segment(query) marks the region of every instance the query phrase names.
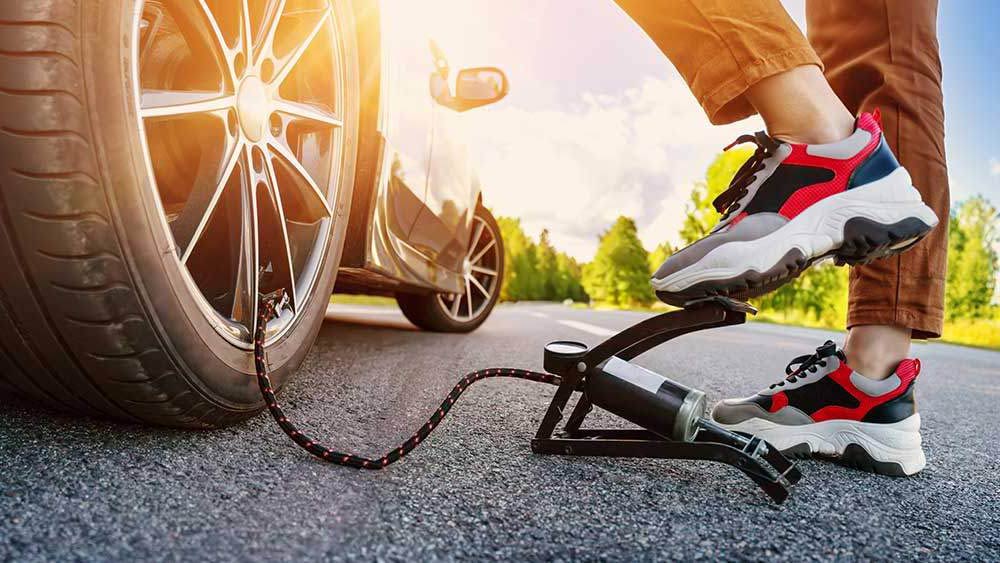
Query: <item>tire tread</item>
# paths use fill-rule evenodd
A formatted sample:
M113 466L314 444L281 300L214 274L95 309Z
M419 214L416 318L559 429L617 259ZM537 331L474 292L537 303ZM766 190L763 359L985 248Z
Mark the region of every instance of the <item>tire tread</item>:
M194 388L163 347L131 277L110 204L111 187L102 181L90 119L86 107L86 77L81 55L83 1L75 0L19 0L0 3L0 257L9 269L0 279L0 384L58 409L180 427L218 427L252 416L257 409L233 410L211 402Z

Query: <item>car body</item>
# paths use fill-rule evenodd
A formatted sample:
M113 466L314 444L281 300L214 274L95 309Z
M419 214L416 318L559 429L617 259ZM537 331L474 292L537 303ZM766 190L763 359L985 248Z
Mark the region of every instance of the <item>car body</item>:
M0 105L0 129L19 133L0 135L0 195L13 221L0 232L0 251L11 258L11 274L0 278L0 305L9 326L0 339L13 363L0 373L0 384L62 409L183 427L219 427L256 414L264 405L254 380L254 342L260 337L267 349L272 382L279 388L303 360L321 326L335 284L338 291L394 295L408 318L425 329L467 333L482 324L498 298L503 269L503 248L498 225L487 210L461 134L463 112L503 99L509 89L503 71L485 66L453 71L424 27L432 19L408 17L421 6L396 0L108 0L81 9L75 0L9 0L0 39L22 49L1 61L11 94ZM274 318L261 317L261 300L280 291L288 297Z
M363 133L362 161L372 165L357 176L346 245L336 288L337 292L391 295L401 292L457 293L465 290L461 263L466 255L476 209L483 204L483 189L471 164L461 122L464 109L449 103L449 96L459 73L453 72L434 38L408 22L400 0L363 4L362 13L368 14L358 27L371 34L377 28L377 40L369 40L370 51L360 53L367 71L365 99L370 109L378 108L373 130ZM506 77L499 97L507 93Z

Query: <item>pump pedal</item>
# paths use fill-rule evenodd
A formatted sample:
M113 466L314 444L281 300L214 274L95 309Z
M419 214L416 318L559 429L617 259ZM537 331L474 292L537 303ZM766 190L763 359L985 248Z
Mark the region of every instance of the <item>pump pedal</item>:
M532 451L539 454L621 457L642 457L717 461L731 465L743 472L777 503L783 503L802 476L795 464L762 439L729 431L705 417L705 395L629 362L637 356L680 335L711 328L740 324L757 311L748 304L728 297L714 296L687 303L684 309L660 314L633 325L592 348L578 342L556 340L545 347L544 362L545 371L559 376L561 382L532 442ZM581 424L595 405L638 425L643 429L583 429ZM555 432L574 390L582 393L562 430Z

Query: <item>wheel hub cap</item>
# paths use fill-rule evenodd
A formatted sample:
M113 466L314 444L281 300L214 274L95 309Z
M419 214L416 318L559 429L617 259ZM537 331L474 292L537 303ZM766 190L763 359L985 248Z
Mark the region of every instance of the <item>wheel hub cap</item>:
M262 80L255 76L249 76L243 80L239 90L237 101L237 109L240 124L247 138L254 142L260 141L263 137L268 117L270 101L266 88Z

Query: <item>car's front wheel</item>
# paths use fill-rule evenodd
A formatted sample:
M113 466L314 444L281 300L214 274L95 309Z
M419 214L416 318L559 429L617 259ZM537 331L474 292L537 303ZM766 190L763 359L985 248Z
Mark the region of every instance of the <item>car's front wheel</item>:
M299 365L316 335L326 309L342 247L356 161L360 94L353 20L348 0L111 0L91 3L72 0L13 0L0 6L0 99L0 255L7 270L0 278L0 383L49 404L76 411L182 427L223 426L251 415L263 407L253 375L252 344L259 295L282 288L291 296L290 307L267 326L269 362L278 385Z
M470 242L463 265L464 290L460 293L452 294L423 293L419 294L399 293L396 297L398 305L408 320L423 329L440 332L469 332L480 326L490 314L499 298L504 269L504 248L500 229L494 217L486 208L479 206L474 216Z

